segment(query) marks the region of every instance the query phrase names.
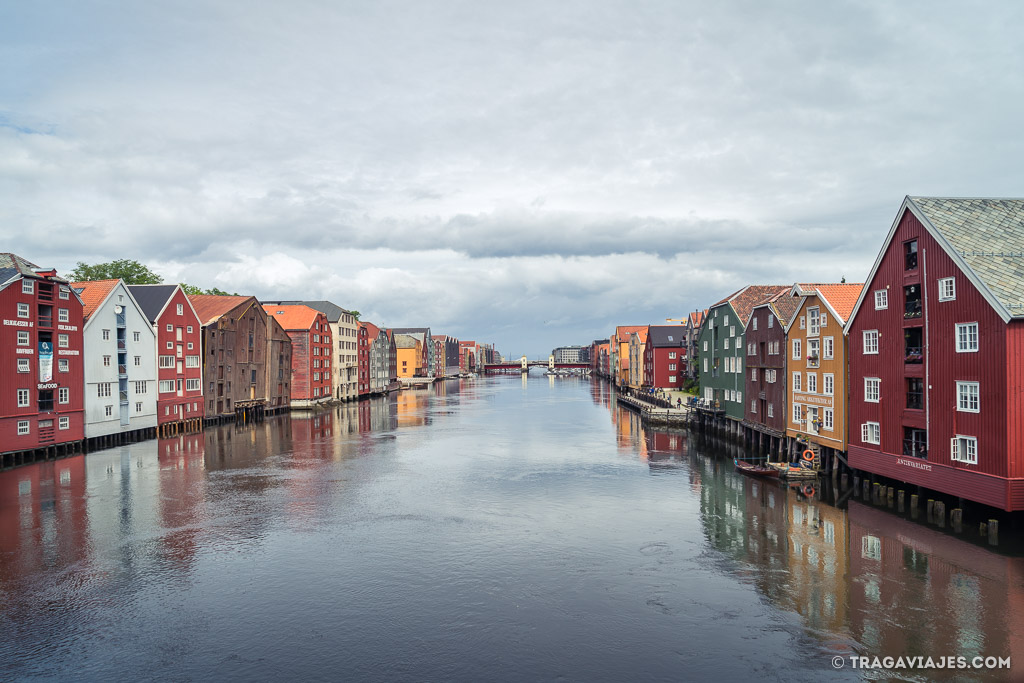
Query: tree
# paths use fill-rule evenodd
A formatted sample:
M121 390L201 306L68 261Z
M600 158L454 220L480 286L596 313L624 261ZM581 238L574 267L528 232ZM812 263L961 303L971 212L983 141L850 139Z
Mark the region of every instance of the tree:
M78 262L75 269L67 276L69 280L79 282L114 279L122 279L128 285L145 284L160 284L162 281L161 277L144 265L135 260L121 259L109 262L90 265L83 262Z
M205 290L197 286L186 283L179 283L186 295L228 295L239 296L237 292L233 294L229 294L229 293L216 287Z
M350 313L354 318L357 322L360 318L361 314L359 311L355 310L351 310Z

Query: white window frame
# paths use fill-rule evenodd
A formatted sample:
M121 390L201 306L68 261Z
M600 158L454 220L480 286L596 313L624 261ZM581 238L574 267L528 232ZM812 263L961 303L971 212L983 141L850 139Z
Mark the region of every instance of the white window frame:
M806 392L815 394L819 392L817 392L817 373L812 372L808 372L806 376L807 382L807 388Z
M65 308L58 308L58 322L65 323L69 322L69 309Z
M888 307L888 289L881 289L879 290L874 290L874 296L875 310L886 310Z
M956 381L957 397L957 412L980 413L980 382ZM970 406L973 402L973 407Z
M757 368L755 367L756 368L751 368L751 381L757 382Z
M834 337L830 336L822 337L822 355L823 359L830 360L834 359Z
M177 304L176 307L176 314L180 316L181 314L182 316L184 312L183 307L184 309L183 304Z
M820 310L817 306L807 309L807 333L808 337L815 337L820 336L820 329L821 325L820 320Z
M67 416L60 416L58 419L58 430L66 430L70 428L70 418Z
M879 351L878 336L878 329L873 330L864 330L862 334L863 344L862 353L865 355L878 355Z
M822 391L823 395L832 396L834 395L834 373L823 373L822 378Z
M768 402L767 407L767 417L771 418L774 417L773 412L773 404Z
M802 354L802 339L792 339L792 360L801 360Z
M792 375L792 383L793 391L796 392L802 391L802 377L801 372L795 371Z
M977 465L977 437L958 434L951 439L951 457L952 461Z
M31 364L29 358L17 358L17 373L31 373Z
M17 407L29 407L31 402L30 391L29 389L17 389Z
M17 317L26 319L30 317L30 308L29 303L19 302L17 304Z
M758 321L756 317L755 316L752 320L752 329L757 332L758 326Z
M29 435L31 432L30 421L26 420L21 420L17 422L17 435L21 436L25 435Z
M878 445L880 442L880 423L876 422L866 422L862 424L862 434L861 439L862 443Z
M66 387L59 387L58 390L58 404L70 404L70 388Z
M17 331L17 346L30 346L30 337L28 331Z
M880 403L880 378L874 377L864 377L864 402L876 403Z
M969 323L956 323L954 331L955 335L956 353L971 353L978 352L980 346L979 339L979 327L977 322ZM966 333L968 346L961 345L961 335L962 331ZM972 341L971 336L973 330L973 349L969 343Z
M27 278L22 278L22 293L27 294L34 294L34 280Z
M58 334L58 348L69 348L69 335L65 334Z
M794 424L801 424L803 419L802 406L803 405L794 403L793 405L792 420Z
M834 431L834 410L831 408L823 408L822 413L822 429L829 431Z
M956 286L955 277L949 277L947 278L938 279L938 299L940 302L956 300Z
M751 414L756 414L756 400L751 400L750 409Z

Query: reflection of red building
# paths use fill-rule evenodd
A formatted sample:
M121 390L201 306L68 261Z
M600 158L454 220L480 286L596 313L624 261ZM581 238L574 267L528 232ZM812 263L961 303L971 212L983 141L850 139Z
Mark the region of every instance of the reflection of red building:
M0 452L15 453L82 441L84 437L83 302L66 281L56 277L55 271L44 271L14 254L0 253L0 353ZM0 466L16 464L13 455L0 458Z
M927 655L1001 656L1024 662L1024 559L1003 556L979 546L853 500L849 503L850 555L850 629L872 656ZM927 604L927 613L913 608Z
M202 533L201 526L205 519L205 487L207 474L205 468L205 451L206 437L201 431L157 439L157 459L162 474L159 478L160 494L158 501L161 525L166 531L160 538L160 546L165 557L172 559L180 569L189 569L193 564L198 547L198 537Z

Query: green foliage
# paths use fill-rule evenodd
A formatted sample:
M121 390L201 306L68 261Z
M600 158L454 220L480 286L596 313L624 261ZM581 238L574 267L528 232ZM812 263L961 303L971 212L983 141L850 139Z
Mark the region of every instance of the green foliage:
M211 295L229 295L238 296L237 292L233 294L229 294L229 293L216 287L205 290L197 286L186 283L179 283L183 290L188 295L200 295L204 294Z
M66 277L70 280L77 282L117 279L122 279L128 285L145 284L161 284L162 278L147 267L135 260L121 259L110 262L90 265L83 262L78 262L75 269Z
M357 321L360 319L361 314L360 312L356 310L349 311Z

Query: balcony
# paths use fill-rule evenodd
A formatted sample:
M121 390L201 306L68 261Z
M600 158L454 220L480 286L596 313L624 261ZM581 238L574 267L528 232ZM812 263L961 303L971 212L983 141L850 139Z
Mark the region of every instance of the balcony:
M922 313L922 306L921 302L918 298L917 300L907 300L905 303L905 311L904 315L905 319L909 319L921 317Z
M119 364L118 367L118 371L119 377L126 377L127 375L127 366L123 364Z
M807 368L818 368L820 365L819 360L819 356L816 354L807 356Z
M923 348L919 346L907 346L905 349L905 363L910 364L919 364L923 363Z

